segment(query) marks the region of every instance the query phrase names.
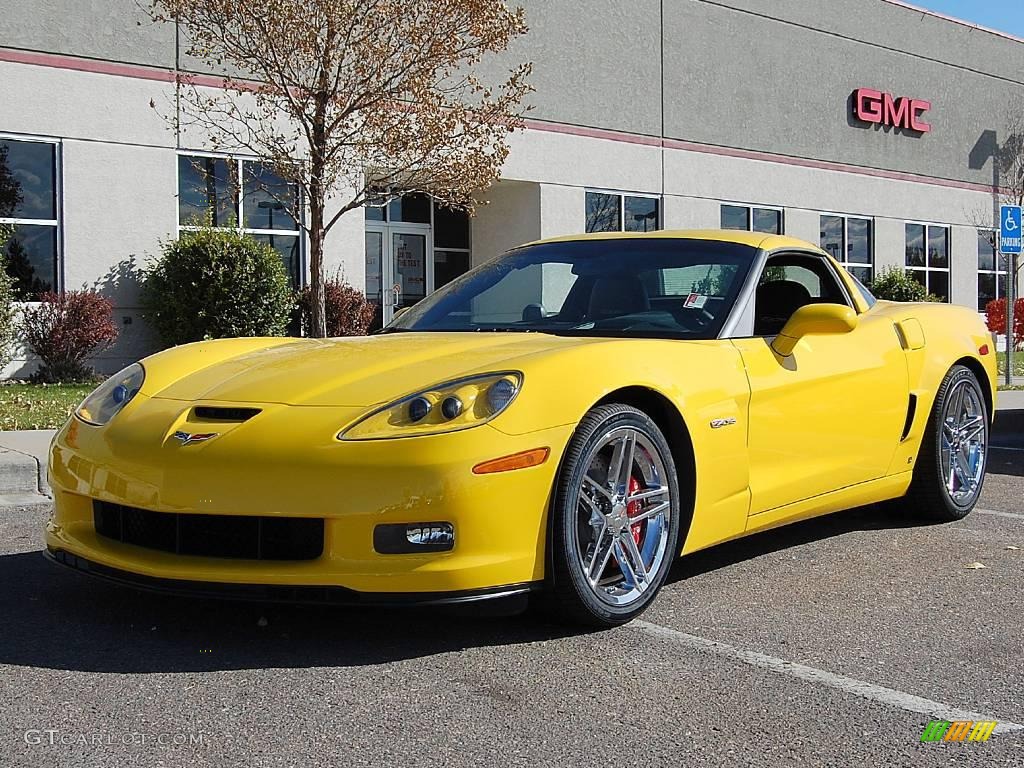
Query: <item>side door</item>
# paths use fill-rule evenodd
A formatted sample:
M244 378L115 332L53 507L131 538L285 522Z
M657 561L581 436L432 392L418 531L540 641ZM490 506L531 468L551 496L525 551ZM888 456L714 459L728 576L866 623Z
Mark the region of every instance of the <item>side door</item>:
M869 310L858 315L857 325L848 333L804 336L788 356L779 355L770 344L796 309L810 303L844 304L856 308L830 262L822 255L795 252L769 255L754 297L754 336L733 340L743 359L751 390L748 425L752 517L832 491L881 477L886 473L902 433L908 406L908 375L904 353L892 323Z

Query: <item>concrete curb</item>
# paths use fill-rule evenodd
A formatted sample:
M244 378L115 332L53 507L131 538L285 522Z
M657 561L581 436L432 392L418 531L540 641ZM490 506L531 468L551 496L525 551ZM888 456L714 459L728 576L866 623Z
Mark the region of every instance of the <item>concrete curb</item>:
M47 462L50 442L57 430L24 430L0 432L0 503L16 505L35 503L44 503L49 500L50 492L47 480Z

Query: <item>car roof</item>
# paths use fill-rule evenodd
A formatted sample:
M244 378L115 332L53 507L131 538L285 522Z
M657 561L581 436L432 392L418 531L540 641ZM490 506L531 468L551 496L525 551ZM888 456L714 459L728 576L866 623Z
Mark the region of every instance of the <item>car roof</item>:
M638 239L683 239L715 241L739 244L770 251L781 249L807 249L823 253L819 248L806 241L786 236L754 232L731 230L661 230L650 232L610 232L570 235L543 239L528 244L530 245L595 240Z

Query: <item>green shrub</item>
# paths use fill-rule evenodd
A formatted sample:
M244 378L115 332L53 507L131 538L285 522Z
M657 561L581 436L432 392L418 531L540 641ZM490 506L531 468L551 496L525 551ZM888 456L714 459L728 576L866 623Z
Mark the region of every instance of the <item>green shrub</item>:
M325 280L325 291L326 329L328 337L353 336L365 335L373 320L375 309L374 305L368 301L362 292L347 283L338 276ZM311 321L312 291L309 286L298 292L298 303L300 307L303 331L307 335L311 335Z
M908 302L941 301L937 297L928 294L926 289L906 271L897 267L887 267L881 271L871 283L870 288L871 292L877 299L900 302Z
M147 271L142 292L144 314L164 344L174 345L215 338L285 335L294 307L294 299L285 268L278 252L235 229L204 228L193 232L183 232L179 238L164 245L162 257Z

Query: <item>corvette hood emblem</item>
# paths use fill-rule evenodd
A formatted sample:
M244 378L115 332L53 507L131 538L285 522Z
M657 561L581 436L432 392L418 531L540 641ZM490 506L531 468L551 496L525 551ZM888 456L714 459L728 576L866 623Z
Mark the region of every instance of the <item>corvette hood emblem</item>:
M190 433L182 431L178 431L173 434L174 438L180 441L182 446L207 441L217 437L219 433Z

